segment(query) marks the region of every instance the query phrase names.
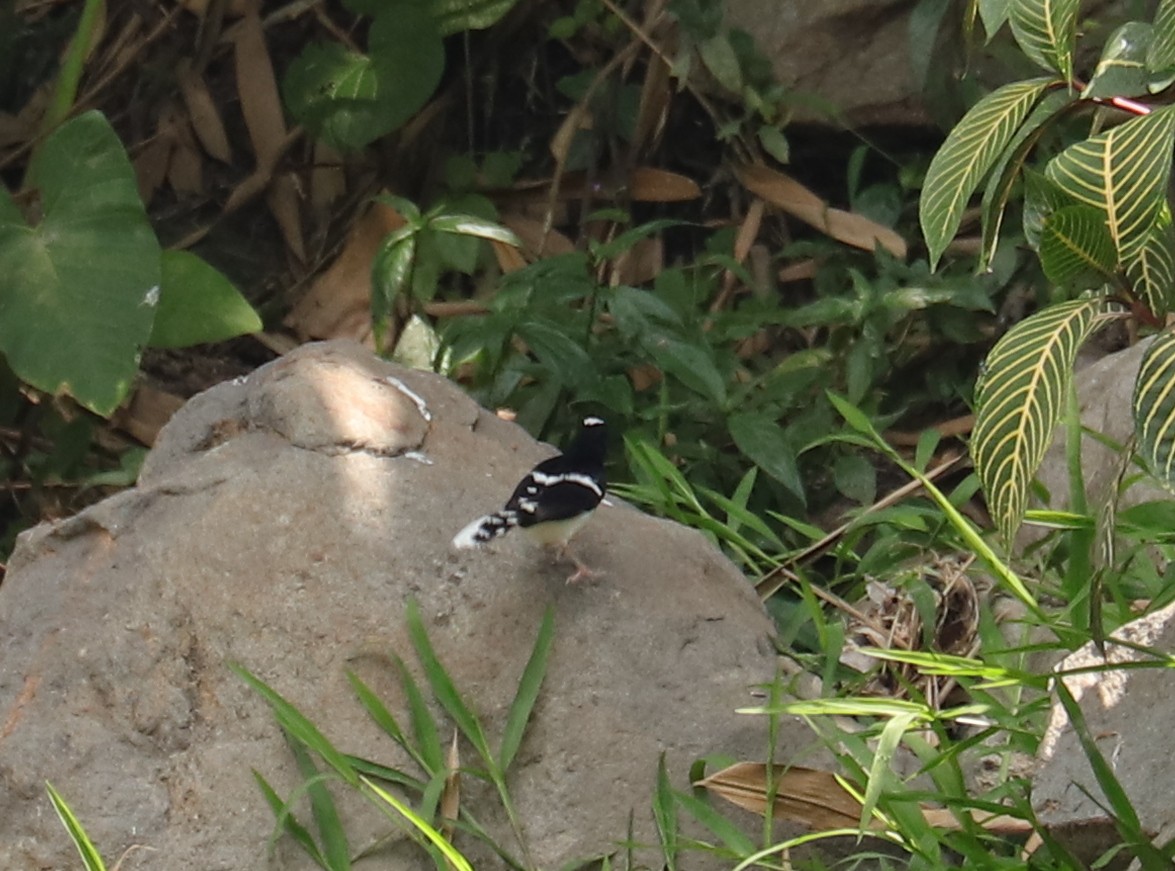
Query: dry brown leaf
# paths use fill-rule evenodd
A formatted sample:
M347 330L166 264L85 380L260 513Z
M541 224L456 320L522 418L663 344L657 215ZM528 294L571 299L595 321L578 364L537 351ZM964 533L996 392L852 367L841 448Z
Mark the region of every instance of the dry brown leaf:
M502 224L514 232L522 242L526 253L533 258L541 248L546 256L554 256L574 252L575 248L574 244L568 237L556 230L551 230L547 237L545 246L542 246L543 222L521 212L513 211L503 213L499 219ZM505 246L516 252L512 246Z
M241 109L257 161L257 168L265 167L272 171L283 151L286 140L286 122L282 115L282 100L278 94L273 62L269 58L269 48L266 44L266 35L262 30L260 17L254 4L236 29L235 51L237 92L241 97Z
M773 813L776 818L797 822L817 831L858 827L862 807L831 772L801 767L776 765L774 769L775 801ZM735 764L696 783L736 805L759 815L765 814L767 806L766 765L744 762ZM1003 835L1032 832L1032 824L1022 819L985 811L971 810L972 820L989 831ZM962 828L956 814L950 810L923 806L922 813L927 822L936 828L954 830ZM870 828L876 830L884 827L880 820L870 820Z
M306 257L301 219L301 200L298 183L293 173L284 173L273 178L267 193L267 204L277 223L288 248L300 262L305 262Z
M773 812L775 817L801 823L815 830L824 830L859 826L861 806L844 788L830 772L796 766L775 765L774 772L776 794ZM759 763L737 763L702 780L694 785L704 787L734 804L762 816L767 808L766 766Z
M632 139L633 154L642 156L652 153L661 139L664 129L673 92L668 65L655 57L650 57L642 85L639 104ZM666 46L672 51L675 46Z
M376 202L355 222L340 253L330 267L317 278L306 295L301 299L283 322L304 340L312 339L350 338L374 348L371 330L371 264L385 236L405 223L403 218L389 206Z
M189 60L185 58L180 61L177 70L179 84L194 132L204 149L209 155L229 165L232 161L230 144L217 107L202 77L192 71Z
M496 240L491 240L491 246L499 266L503 273L510 273L518 271L527 265L527 261L522 251L516 247Z
M651 167L636 167L630 175L628 182L628 194L632 200L642 202L675 202L693 200L701 196L702 192L698 184L687 176Z
M332 207L335 202L345 195L347 188L342 156L337 151L320 141L314 143L314 160L315 166L310 176L310 202L319 220L319 225L325 225Z
M178 137L170 156L167 179L172 188L179 192L197 194L203 192L203 158L201 153L191 144Z
M180 4L185 10L194 14L202 19L207 11L212 0L180 0ZM251 0L228 0L225 11L228 16L236 18L243 16L252 6Z
M785 174L760 164L747 164L736 169L737 178L747 190L833 238L864 250L873 251L878 244L898 258L905 258L908 252L907 242L893 230L857 214L830 207L827 202L796 180Z
M641 285L654 280L662 271L664 264L664 244L661 237L655 236L637 240L632 246L617 257L612 270L611 279L614 285Z
M451 839L459 813L460 805L460 758L458 740L458 731L454 729L446 762L447 772L444 786L439 803L440 816L443 821L442 826L442 832L447 838Z
M158 121L155 135L148 140L135 156L132 165L136 175L136 180L140 198L145 205L149 206L156 192L166 179L175 142L171 124L170 113L165 110Z
M112 419L114 425L147 447L152 447L160 430L185 402L183 398L144 384L139 386L129 400L115 414Z

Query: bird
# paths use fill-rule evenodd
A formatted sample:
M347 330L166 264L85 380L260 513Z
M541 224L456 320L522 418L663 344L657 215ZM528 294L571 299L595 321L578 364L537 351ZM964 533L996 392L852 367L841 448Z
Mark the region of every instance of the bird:
M565 452L539 463L521 480L501 510L478 518L467 525L454 538L451 545L457 549L476 548L518 527L539 543L547 547L556 546L558 559L570 557L577 571L566 579L569 585L598 574L569 551L570 540L590 518L605 495L606 481L604 465L607 441L607 425L601 417L589 416L583 418L579 432Z

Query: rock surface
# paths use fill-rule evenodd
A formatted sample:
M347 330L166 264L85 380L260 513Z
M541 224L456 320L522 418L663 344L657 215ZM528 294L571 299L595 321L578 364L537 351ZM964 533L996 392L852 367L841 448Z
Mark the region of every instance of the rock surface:
M1159 665L1149 668L1111 669L1067 676L1064 683L1081 706L1087 729L1135 808L1141 829L1158 844L1165 844L1175 837L1175 805L1169 785L1175 781L1175 759L1168 742L1175 711L1175 672ZM1096 778L1069 718L1059 704L1055 704L1039 753L1041 764L1033 783L1033 807L1040 821L1085 862L1092 862L1123 839L1104 809L1112 807ZM1138 652L1135 646L1151 647L1164 652L1175 650L1175 603L1120 628L1112 637L1132 645L1106 644L1109 663L1154 661ZM1107 662L1091 643L1065 659L1058 671L1100 668ZM1125 857L1110 868L1125 867Z
M242 869L264 867L273 818L249 772L256 768L286 796L301 782L268 706L226 668L238 661L302 709L341 750L411 769L357 703L343 672L353 669L402 717L407 709L388 656L394 652L415 667L404 624L405 601L414 596L438 653L496 740L546 607L554 607L556 627L548 674L510 782L536 858L544 869L616 848L633 810L637 842L656 843L648 804L660 752L680 786L692 759L710 752L761 759L766 724L734 713L775 669L769 621L743 577L700 535L618 504L603 507L577 540L582 557L605 573L596 583L567 587L566 570L512 535L470 556L450 553L448 540L469 518L500 506L521 474L550 450L493 416L440 377L391 367L354 345L331 343L303 348L241 380L217 386L189 402L167 426L143 468L139 485L63 522L41 526L22 536L0 593L0 867L13 871L75 867L77 859L45 797L46 779L63 794L111 864L133 844L121 868ZM372 806L338 789L354 851L368 846L392 827ZM510 847L501 819L467 776L464 796ZM785 723L781 760L810 745L806 728ZM423 859L402 840L390 847L396 867L415 867ZM284 868L313 867L286 839L278 840ZM484 857L467 837L458 843Z

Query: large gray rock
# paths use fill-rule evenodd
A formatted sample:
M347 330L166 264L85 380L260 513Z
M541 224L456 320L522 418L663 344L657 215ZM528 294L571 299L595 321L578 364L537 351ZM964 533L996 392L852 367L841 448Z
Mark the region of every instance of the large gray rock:
M595 583L565 586L566 569L512 536L469 556L450 553L447 542L474 515L498 507L522 472L550 451L477 406L443 378L392 367L350 344L305 347L237 382L223 384L193 399L172 419L144 466L138 486L65 521L39 527L22 536L0 593L0 867L11 871L73 867L77 860L44 795L46 779L63 793L110 862L138 843L121 868L244 869L263 866L273 819L249 773L256 768L286 795L301 782L268 706L226 668L239 661L299 707L344 751L412 768L357 704L343 672L354 669L402 716L407 712L388 654L414 662L404 626L405 601L415 596L439 654L497 738L545 608L555 608L556 631L547 679L510 782L536 858L542 868L610 849L625 838L629 811L635 812L637 842L656 843L648 802L662 750L679 786L692 759L708 752L762 758L765 724L733 713L774 670L771 625L745 580L701 535L618 504L603 507L577 540L583 558L606 573ZM355 849L369 845L393 827L372 807L338 789ZM501 815L468 775L462 795L509 847ZM785 741L778 758L789 758L809 735L801 725ZM283 839L278 848L290 869L312 866ZM401 838L394 867L413 867L420 857ZM481 868L499 867L465 837Z
M1086 727L1131 802L1143 832L1160 845L1175 837L1175 802L1169 785L1175 781L1175 758L1169 745L1171 724L1175 719L1175 672L1157 663L1151 668L1112 668L1117 664L1133 664L1155 660L1138 652L1138 645L1168 652L1175 650L1175 604L1121 627L1112 637L1126 644L1107 643L1105 658L1091 643L1064 660L1057 669L1061 672L1098 669L1064 677L1065 684L1081 707ZM1039 820L1085 862L1092 863L1122 839L1106 810L1112 806L1100 786L1072 724L1061 705L1055 704L1039 753L1042 762L1033 782L1033 806ZM1124 867L1129 859L1123 855L1114 867Z

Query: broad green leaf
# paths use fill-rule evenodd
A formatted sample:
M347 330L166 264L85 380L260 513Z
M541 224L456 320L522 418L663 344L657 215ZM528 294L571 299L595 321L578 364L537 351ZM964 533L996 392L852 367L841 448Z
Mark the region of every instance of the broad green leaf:
M720 33L702 42L697 48L702 60L707 69L721 85L734 94L741 94L743 85L742 70L737 54L726 34Z
M1052 78L1039 78L1003 86L985 97L972 107L954 128L931 162L921 193L919 211L921 226L930 254L931 268L935 268L943 252L957 231L964 211L973 193L1012 139L1020 125L1048 87L1056 83Z
M196 255L183 251L163 251L162 256L162 278L159 303L149 342L152 347L176 348L211 342L218 342L237 336L261 331L263 325L255 310L223 274Z
M282 97L291 114L315 136L334 148L345 150L360 149L391 130L381 112L382 100L375 66L370 57L348 49L338 42L308 44L289 66L282 82Z
M80 823L66 802L50 783L46 780L46 788L57 815L66 829L87 871L106 871L106 867L100 855Z
M658 366L691 389L709 398L719 405L726 403L726 385L713 360L710 348L701 340L695 343L686 342L666 335L648 334L641 339L642 345Z
M1175 233L1172 228L1168 209L1166 219L1156 223L1144 243L1125 264L1126 273L1135 294L1143 300L1149 310L1160 320L1167 314L1175 310Z
M418 232L407 225L387 236L372 262L372 317L374 322L379 323L391 312L395 300L409 289L416 258Z
M1112 277L1117 264L1117 256L1113 241L1098 210L1084 205L1074 205L1062 208L1050 215L1044 225L1039 252L1042 267L1047 278L1056 285L1083 289L1103 284Z
M1004 213L1018 177L1023 171L1026 183L1032 170L1025 167L1027 159L1041 137L1072 109L1081 103L1066 91L1054 90L1046 95L1032 110L1008 145L991 174L982 199L982 221L983 243L978 267L980 271L990 270L995 254ZM1035 248L1039 243L1039 236L1029 243Z
M431 0L430 8L441 34L445 36L461 31L485 29L494 24L514 6L517 0Z
M1081 93L1082 99L1103 98L1146 94L1153 77L1146 67L1146 59L1153 36L1152 25L1143 22L1129 21L1117 28L1104 45L1102 55L1092 77Z
M1013 35L1023 51L1033 62L1046 69L1057 73L1067 81L1073 78L1073 56L1080 0L1010 0L1009 15Z
M294 60L282 82L283 98L294 117L319 138L342 150L356 150L401 126L424 105L437 88L444 65L444 49L436 23L428 8L412 0L385 0L368 31L368 55L350 51L337 42L311 44Z
M1153 24L1153 36L1147 53L1146 62L1148 69L1157 72L1175 68L1175 0L1160 0Z
M977 415L971 442L972 455L993 517L1003 537L1010 542L1027 507L1030 484L1051 441L1055 425L1063 409L1076 353L1080 346L1105 317L1118 313L1119 307L1101 298L1085 298L1054 305L1019 323L1002 338L988 355L985 372L977 390Z
M1172 141L1175 136L1175 108L1167 107L1128 121L1108 131L1070 146L1048 163L1046 175L1077 201L1098 209L1102 212L1120 257L1127 260L1144 242L1163 205L1171 172Z
M1031 168L1024 168L1024 196L1022 220L1025 239L1029 246L1035 250L1039 250L1043 236L1045 225L1051 215L1059 210L1081 204L1058 185L1043 174Z
M977 0L978 12L983 23L988 42L990 41L1008 19L1010 0Z
M805 500L804 486L797 466L795 452L784 436L782 428L778 422L765 414L757 413L734 414L728 421L729 431L738 449L765 472L783 485L801 501Z
M139 198L134 172L119 139L103 116L94 110L66 122L41 145L30 162L28 185L39 190L43 218L36 227L27 226L8 194L0 187L0 329L0 350L15 373L30 385L52 394L67 393L100 416L112 413L129 390L154 318L160 283L160 249Z
M529 321L518 325L517 334L546 369L557 377L564 386L573 387L579 384L593 381L597 377L595 364L582 345L563 330L550 323L535 321Z
M447 214L432 219L429 223L430 228L439 232L481 238L521 248L522 243L512 231L494 222L473 215Z
M1153 474L1161 480L1169 484L1175 483L1175 332L1168 330L1157 336L1144 354L1135 386L1133 401L1133 412L1139 453L1147 463Z

